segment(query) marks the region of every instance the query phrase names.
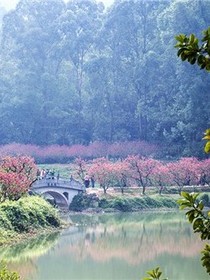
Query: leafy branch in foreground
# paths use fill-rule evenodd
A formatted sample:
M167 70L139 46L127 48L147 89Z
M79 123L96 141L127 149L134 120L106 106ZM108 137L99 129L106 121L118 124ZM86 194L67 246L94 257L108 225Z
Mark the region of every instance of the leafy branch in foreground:
M210 238L210 212L205 212L204 209L204 205L202 201L198 199L199 194L197 193L193 193L181 192L181 194L182 198L177 201L181 210L186 209L190 209L186 212L186 216L191 224L193 225L193 229L195 233L200 233L200 238L203 240L209 240ZM210 274L210 245L206 244L204 249L202 251L202 259L201 257L202 264L206 269L208 274Z
M162 272L161 272L159 267L156 268L152 270L146 272L148 273L146 274L150 275L142 279L143 280L167 280L168 278L161 279Z
M1 261L0 264L0 279L3 280L20 280L20 276L15 272L10 272L7 268L6 263L3 261Z
M187 60L190 64L194 64L197 63L197 64L201 69L205 69L206 71L210 71L210 26L208 29L203 31L203 39L202 37L200 44L198 38L193 34L189 34L191 35L187 36L184 34L180 34L175 37L178 43L174 46L179 49L178 50L177 54L182 60L183 61Z

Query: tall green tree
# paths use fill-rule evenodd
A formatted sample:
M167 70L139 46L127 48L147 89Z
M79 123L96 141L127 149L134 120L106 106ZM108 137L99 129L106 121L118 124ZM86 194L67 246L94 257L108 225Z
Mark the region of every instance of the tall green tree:
M172 96L170 109L166 115L171 115L169 126L164 127L164 133L171 150L174 150L174 155L181 152L185 156L195 155L197 156L201 155L202 141L200 141L200 136L205 129L207 121L210 117L208 107L209 107L208 98L208 90L209 76L205 73L187 65L179 62L174 54L173 45L174 47L174 38L172 38L171 34L177 34L181 30L188 35L192 29L200 33L200 30L203 30L208 23L209 6L209 2L205 1L186 1L173 1L160 15L159 22L159 26L161 34L161 40L165 47L164 55L167 59L163 60L163 66L168 73L167 80L170 80L170 87L168 87L169 95ZM170 63L167 57L171 56ZM191 17L193 13L195 17Z
M89 98L87 90L88 80L86 72L86 65L89 59L94 52L95 41L98 33L102 25L102 19L104 8L103 3L98 3L94 0L81 1L75 0L69 2L65 11L59 19L59 29L62 64L69 64L69 71L68 75L72 82L72 90L68 94L73 96L69 98L74 102L71 107L75 115L74 121L69 126L69 130L71 134L75 134L75 142L86 143L90 141L90 126L87 120L88 118L87 106ZM75 126L77 127L75 132Z
M33 142L35 138L38 144L42 144L47 143L54 128L53 120L50 116L51 102L56 94L56 90L54 72L54 61L51 55L53 51L53 47L56 41L53 28L56 20L64 8L63 1L57 0L52 3L45 0L35 0L31 1L25 0L21 0L18 4L15 10L5 15L3 23L2 40L2 58L8 58L11 64L15 65L10 73L13 85L11 90L7 96L10 100L9 105L11 109L7 107L7 112L9 112L9 124L11 124L13 131L13 136L15 141L28 143Z
M98 47L98 54L95 58L92 65L90 78L94 77L92 84L96 95L100 94L98 109L96 113L96 119L99 114L104 117L100 120L105 127L107 132L106 134L110 141L122 139L149 139L149 126L148 122L149 114L148 109L152 103L151 97L154 92L154 88L151 82L152 79L158 80L159 74L151 69L152 61L151 57L155 57L156 46L158 38L157 27L157 19L159 11L165 6L159 1L152 2L144 1L117 1L108 12L105 21L104 26L99 38ZM98 125L96 125L98 134L100 134ZM98 79L98 82L93 82ZM158 61L156 60L158 66Z

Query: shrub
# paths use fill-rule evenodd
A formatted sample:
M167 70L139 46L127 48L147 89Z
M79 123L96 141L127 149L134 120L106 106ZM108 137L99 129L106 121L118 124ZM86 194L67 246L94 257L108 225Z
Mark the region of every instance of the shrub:
M34 222L37 221L37 227L49 227L47 226L54 227L58 227L61 225L61 221L59 217L57 209L56 209L49 204L46 200L40 197L37 196L29 197L20 199L19 203L25 202L24 203L24 207L25 211L27 211L30 218L34 219Z
M81 211L85 210L89 208L93 208L98 206L98 201L99 201L98 197L94 194L88 194L90 195L84 194L77 194L79 195L74 196L71 203L69 207L69 210L76 211L80 212Z
M24 211L24 210L18 203L6 202L8 203L4 203L1 207L2 211L5 213L6 217L10 222L13 228L16 232L28 232L30 226L28 213Z
M154 199L148 196L145 196L144 199L146 203L149 208L158 208L163 207L162 203L157 199Z
M145 200L143 199L145 198L136 197L138 198L135 198L133 199L136 211L137 210L139 210L148 208L148 206Z
M173 198L165 197L161 197L159 198L161 205L162 203L162 207L169 208L178 208L178 206L176 202Z
M0 205L0 229L8 230L12 230L19 233L28 232L35 229L49 227L59 227L61 223L57 210L55 209L47 202L43 198L36 196L28 196L24 197L17 201L6 201Z
M4 230L11 230L12 228L11 222L10 221L7 217L5 213L6 212L0 211L0 228L4 228Z
M113 204L113 208L124 212L131 211L132 209L132 205L131 200L130 200L123 198L116 198L118 199L114 199Z
M84 210L82 206L83 202L83 195L81 194L77 194L79 195L74 196L71 203L70 202L69 210L76 211L80 211Z
M144 196L144 197L124 198L115 198L109 199L103 198L99 200L97 197L98 201L97 207L101 208L106 210L106 212L109 211L118 210L124 212L134 211L148 209L165 207L166 208L177 208L177 205L175 200L171 198L159 196L155 198L152 198L148 196ZM70 210L77 211L79 212L85 210L89 208L94 208L94 196L92 195L83 195L79 194L73 198L72 202L70 205Z
M103 198L99 200L99 207L104 208L102 209L110 208L112 206L112 202L111 204L110 201L104 198Z

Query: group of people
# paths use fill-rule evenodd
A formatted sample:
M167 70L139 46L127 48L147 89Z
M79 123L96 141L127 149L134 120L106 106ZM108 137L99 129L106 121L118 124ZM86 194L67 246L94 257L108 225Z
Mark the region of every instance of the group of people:
M95 181L94 176L89 177L89 176L87 173L84 178L84 182L85 188L89 188L91 186L93 189L95 186Z
M37 179L41 180L42 179L57 179L57 181L59 180L60 176L60 174L58 170L57 175L54 170L47 169L43 169L39 170L38 168L37 175Z
M56 179L57 181L58 182L60 178L60 174L58 170L58 172L55 172L55 170L45 169L44 168L42 169L37 171L37 178L38 180L47 179ZM94 188L95 186L95 180L94 176L90 176L87 174L86 174L83 181L84 181L85 188L89 188L90 187ZM73 179L73 176L71 174L70 179L70 183Z

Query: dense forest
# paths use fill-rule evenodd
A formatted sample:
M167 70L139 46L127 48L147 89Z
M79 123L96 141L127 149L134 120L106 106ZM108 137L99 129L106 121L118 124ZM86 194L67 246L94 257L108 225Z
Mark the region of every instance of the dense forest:
M0 144L17 143L45 146L55 144L62 145L89 144L95 141L102 141L110 143L129 141L143 141L164 146L164 155L177 156L202 156L202 139L203 131L210 126L210 100L209 95L210 75L197 67L182 62L177 57L174 36L180 33L201 35L203 30L210 26L210 1L198 0L121 0L115 1L111 7L105 8L104 4L93 0L73 0L67 3L60 0L20 0L15 9L8 12L0 11L1 26L0 71Z

